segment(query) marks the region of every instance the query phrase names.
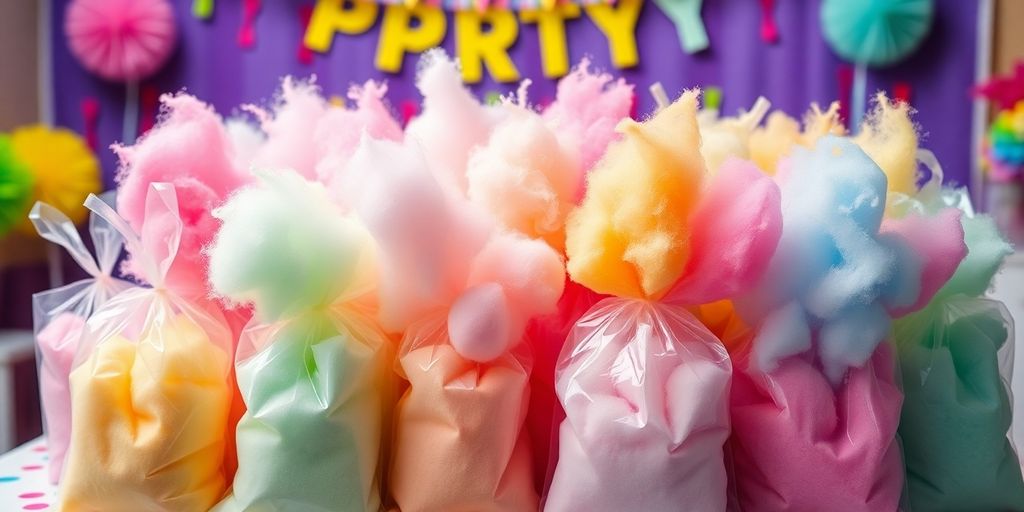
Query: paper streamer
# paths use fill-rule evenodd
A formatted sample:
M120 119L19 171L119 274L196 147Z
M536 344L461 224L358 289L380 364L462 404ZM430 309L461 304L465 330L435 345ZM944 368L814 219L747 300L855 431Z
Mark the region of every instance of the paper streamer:
M909 104L911 101L911 85L907 82L898 82L893 85L893 99L898 102L904 102Z
M304 65L311 65L313 61L313 51L305 44L304 37L307 31L312 15L314 6L309 4L299 6L299 16L302 29L300 39L299 46L297 52L297 60Z
M207 20L211 18L213 13L215 0L194 0L192 4L192 12L193 16L199 19Z
M261 7L262 0L243 0L242 7L243 7L242 24L238 34L238 43L241 48L246 49L252 48L255 44L256 40L255 21Z
M155 124L159 111L159 91L154 85L147 85L142 87L140 99L140 117L139 134L145 133L151 129Z
M853 67L846 65L841 65L837 71L837 84L838 90L837 97L845 100L850 98L853 90ZM849 122L850 118L850 106L848 101L840 101L839 117L848 129L851 126Z
M779 38L778 28L774 16L774 0L760 0L762 15L760 31L762 40L767 43L776 43Z
M709 44L708 36L700 14L703 0L655 0L656 5L675 23L678 36L683 50L692 54L708 48Z
M98 138L97 129L100 110L100 103L98 99L94 97L86 97L80 102L80 107L83 118L83 134L87 144L91 150L96 151L98 146Z

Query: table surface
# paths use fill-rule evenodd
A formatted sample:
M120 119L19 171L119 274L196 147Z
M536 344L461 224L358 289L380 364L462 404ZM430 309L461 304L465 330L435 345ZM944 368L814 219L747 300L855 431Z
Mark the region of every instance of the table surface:
M56 510L57 488L49 483L47 476L48 455L45 440L40 437L0 456L0 508L3 512L50 510Z

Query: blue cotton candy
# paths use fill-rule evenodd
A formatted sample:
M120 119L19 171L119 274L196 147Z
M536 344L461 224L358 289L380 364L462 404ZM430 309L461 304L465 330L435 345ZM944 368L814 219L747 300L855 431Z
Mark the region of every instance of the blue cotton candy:
M778 249L758 289L737 301L744 318L757 327L753 362L760 371L772 371L781 359L815 349L823 371L832 383L840 383L849 367L862 367L889 333L892 311L913 305L921 292L922 257L897 233L880 233L886 202L887 178L878 165L850 140L827 135L810 150L797 148L781 175L783 232Z

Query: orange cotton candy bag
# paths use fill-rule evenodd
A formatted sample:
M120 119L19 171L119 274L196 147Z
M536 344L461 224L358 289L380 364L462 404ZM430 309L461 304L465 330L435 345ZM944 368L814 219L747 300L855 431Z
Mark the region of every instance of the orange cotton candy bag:
M395 409L392 454L388 484L392 503L404 511L535 511L538 505L527 437L523 427L530 396L531 359L527 345L520 342L529 318L553 309L564 284L564 269L557 254L546 243L498 231L487 216L437 183L418 145L365 139L351 160L348 170L358 192L350 203L376 239L381 263L381 320L386 329L403 334L395 370L409 384Z
M70 377L72 412L71 441L60 493L61 511L125 510L138 511L207 510L223 495L226 484L223 468L226 425L231 393L229 383L231 335L222 315L194 305L164 287L166 273L178 250L181 225L174 188L160 183L152 185L146 204L147 214L140 238L108 205L91 195L85 205L120 232L152 288L131 288L108 301L87 321Z
M642 125L626 119L618 127L623 136L591 173L584 203L570 215L566 242L570 278L598 292L614 295L597 303L573 325L556 368L556 391L567 416L560 426L559 456L543 509L547 511L696 510L725 510L727 485L723 448L729 434L728 399L732 368L723 344L687 308L730 297L755 283L772 255L781 230L778 188L749 162L727 159L710 183L706 183L697 122L697 92L688 92Z

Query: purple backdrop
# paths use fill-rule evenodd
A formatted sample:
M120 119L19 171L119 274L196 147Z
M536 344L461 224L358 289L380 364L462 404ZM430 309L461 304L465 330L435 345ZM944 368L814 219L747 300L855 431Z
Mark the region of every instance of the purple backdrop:
M653 102L646 92L647 85L660 80L671 95L687 87L710 84L723 89L725 113L750 105L758 95L765 95L780 109L800 115L811 101L824 103L838 98L837 71L842 64L828 49L820 33L817 0L777 0L775 14L782 38L775 44L766 44L759 38L760 6L756 0L705 0L703 14L710 40L710 49L696 55L682 53L671 21L651 2L645 4L636 30L640 66L618 72L639 87L640 112L650 111ZM259 102L271 97L281 75L315 75L327 94L343 94L349 84L371 78L388 80L392 105L419 97L413 85L416 56L407 54L402 73L394 75L379 72L372 66L381 22L360 36L337 35L331 53L316 56L312 65L302 65L295 56L303 32L298 11L313 0L265 0L257 21L257 46L245 51L235 43L242 13L239 1L220 0L212 20L202 21L190 16L190 0L172 0L178 15L181 43L171 62L150 82L163 91L186 89L213 104L221 113L228 113L244 102ZM971 105L968 93L973 74L977 6L962 0L938 0L935 27L922 48L908 61L893 68L869 72L869 90L891 90L894 82L909 82L927 147L934 149L953 181L969 182ZM101 111L98 132L101 149L120 138L124 89L118 84L107 83L86 73L71 57L61 32L63 10L69 0L55 0L53 12L53 68L56 123L81 131L83 122L80 110L81 99L91 96L100 99ZM554 83L541 75L536 25L520 24L520 38L510 52L522 75L534 80L530 98L541 101L553 95ZM605 38L585 15L566 23L571 63L588 54L602 68L611 69ZM506 92L515 86L496 84L488 78L472 88L482 95L490 91ZM101 152L108 185L114 170L114 157L104 148ZM451 22L443 45L451 52L454 39Z

